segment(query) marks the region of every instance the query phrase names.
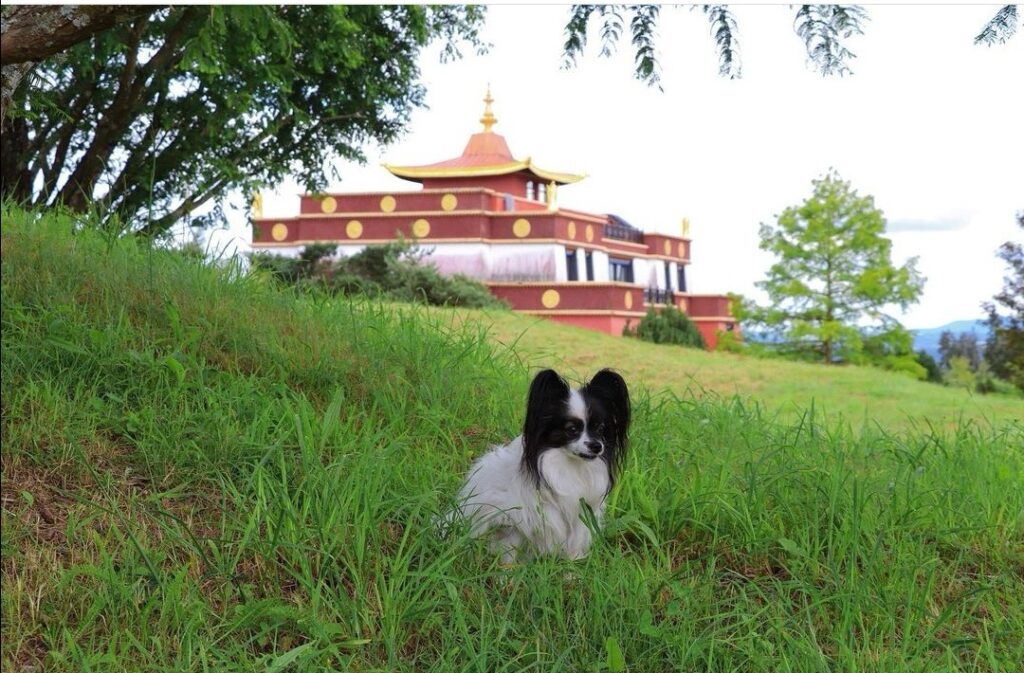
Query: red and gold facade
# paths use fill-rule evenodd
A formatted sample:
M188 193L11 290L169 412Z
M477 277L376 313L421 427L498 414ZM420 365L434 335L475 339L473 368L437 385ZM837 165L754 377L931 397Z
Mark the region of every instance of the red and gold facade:
M254 212L253 248L293 255L312 243L336 243L341 255L353 254L365 246L393 241L400 237L419 242L432 251L429 259L444 273L464 273L483 282L516 310L616 335L641 319L649 305L674 304L690 316L713 349L719 332L736 328L726 296L687 294L684 273L690 260L690 239L679 236L642 232L613 216L592 214L558 207L557 188L579 180L583 176L542 170L529 160L514 160L503 137L490 130L496 121L490 109L490 94L482 120L485 130L472 136L462 155L454 159L425 166L403 167L384 165L393 175L422 184L422 190L302 196L299 215L288 218L263 218Z

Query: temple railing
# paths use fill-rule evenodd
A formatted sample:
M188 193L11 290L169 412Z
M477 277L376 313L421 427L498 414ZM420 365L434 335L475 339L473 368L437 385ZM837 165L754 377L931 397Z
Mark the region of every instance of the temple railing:
M645 304L661 304L670 305L675 303L674 293L671 291L658 288L649 288L651 287L645 289L644 294Z
M643 232L634 228L616 224L609 223L604 226L604 238L619 240L638 243L643 243Z

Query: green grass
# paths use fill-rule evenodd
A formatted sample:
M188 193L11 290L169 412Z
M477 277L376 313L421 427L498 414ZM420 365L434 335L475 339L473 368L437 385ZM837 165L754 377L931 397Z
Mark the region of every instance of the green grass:
M835 423L845 421L858 430L865 426L899 430L920 427L952 430L965 421L999 425L1013 419L1024 419L1024 398L1005 395L977 395L961 389L920 382L904 374L867 367L851 366L831 367L777 359L760 359L749 356L654 344L561 325L548 320L505 311L480 311L433 309L455 325L467 321L488 326L494 340L513 346L520 357L534 366L550 366L583 378L611 362L633 382L642 381L652 392L667 389L680 396L712 394L723 398L738 395L755 400L769 412L785 422L797 422L813 403L817 414Z
M297 297L229 269L204 268L173 254L85 232L71 235L68 220L4 210L2 234L2 670L38 665L47 671L599 671L868 671L1011 671L1024 659L1024 431L1020 421L964 422L951 429L923 425L899 430L825 422L811 409L791 421L739 397L636 390L636 420L626 473L611 497L606 527L589 558L578 563L549 559L505 569L465 535L442 541L432 533L431 518L448 507L466 467L488 444L515 435L536 351L495 347L481 326L453 322L449 314L366 303Z

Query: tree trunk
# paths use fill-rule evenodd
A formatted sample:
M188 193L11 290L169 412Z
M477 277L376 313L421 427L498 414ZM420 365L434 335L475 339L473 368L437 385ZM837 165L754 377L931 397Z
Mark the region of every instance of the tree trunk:
M136 16L150 14L159 7L147 5L20 5L4 7L0 24L0 63L2 67L2 89L0 97L0 124L5 119L14 92L34 64L123 21Z

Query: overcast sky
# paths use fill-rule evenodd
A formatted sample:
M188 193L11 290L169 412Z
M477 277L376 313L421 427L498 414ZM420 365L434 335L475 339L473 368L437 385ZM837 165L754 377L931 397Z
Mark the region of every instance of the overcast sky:
M737 6L744 78L730 81L717 77L717 55L703 15L686 9L664 8L658 37L664 93L631 79L632 55L627 39L611 59L599 58L596 34L576 69L565 71L559 68L566 6L491 6L483 36L494 46L485 57L468 53L460 62L439 64L436 48L424 53L421 64L429 108L414 113L407 135L390 148L367 147L368 166L337 162L342 181L330 184L335 191L418 189L418 185L393 178L379 163L427 164L459 155L469 135L478 130L485 85L491 83L497 127L518 159L530 156L544 169L588 174L586 180L560 189L560 205L587 211L617 214L645 230L679 234L681 218L691 219L692 263L688 276L692 292L736 292L764 299L753 283L763 278L773 258L758 249L758 226L811 194L811 180L833 166L862 193L873 195L886 217L897 264L916 254L927 281L921 302L900 318L908 327L929 327L981 316L979 304L1000 289L1005 267L993 256L1001 242L1024 238L1012 215L1024 207L1024 85L1024 34L996 47L976 47L971 43L996 6L872 6L865 35L851 39L853 76L826 79L807 66L804 47L792 30L793 10L786 6ZM264 193L267 215L297 214L299 187L287 183ZM231 212L232 229L214 235L213 245L249 241L244 212Z

